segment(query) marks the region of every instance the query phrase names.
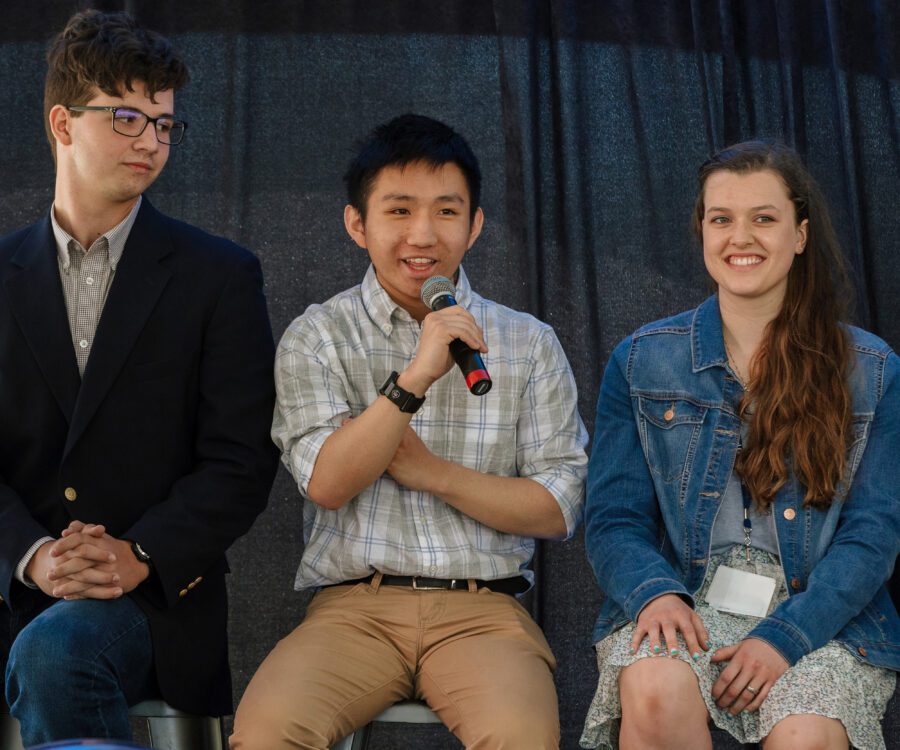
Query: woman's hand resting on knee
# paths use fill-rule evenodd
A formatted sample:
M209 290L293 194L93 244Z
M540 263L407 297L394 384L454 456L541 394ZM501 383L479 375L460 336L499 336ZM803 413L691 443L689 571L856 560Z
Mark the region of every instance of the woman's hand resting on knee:
M676 632L680 632L691 655L695 660L699 658L701 649L706 652L709 648L707 631L701 619L691 607L677 594L665 594L654 599L643 608L639 614L631 643L631 654L636 652L644 638L648 638L651 651L656 654L678 655L679 646ZM661 643L661 638L665 638L665 649Z
M718 649L711 658L712 663L729 662L712 688L712 697L720 708L727 708L733 716L744 710L756 711L766 698L772 687L790 665L776 649L764 641L754 638L748 638L737 644Z

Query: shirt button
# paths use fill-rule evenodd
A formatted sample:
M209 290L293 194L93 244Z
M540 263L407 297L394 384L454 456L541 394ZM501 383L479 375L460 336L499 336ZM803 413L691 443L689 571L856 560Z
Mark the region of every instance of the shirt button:
M66 487L64 491L64 495L67 500L71 502L77 500L77 494L76 490L72 487Z
M83 339L79 341L79 347L83 349L87 348L89 342L85 339Z
M89 286L93 285L94 283L94 278L92 277L88 277L85 279L85 283Z
M799 590L801 585L799 579L795 577L793 578L792 578L790 582L791 588L795 590Z
M796 511L792 508L788 508L784 510L783 515L785 519L790 521L795 519L796 515Z

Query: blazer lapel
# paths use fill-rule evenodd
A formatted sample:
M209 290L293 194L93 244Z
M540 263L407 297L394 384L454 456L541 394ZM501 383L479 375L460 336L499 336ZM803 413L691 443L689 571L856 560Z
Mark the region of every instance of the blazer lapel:
M48 212L44 220L35 225L11 261L22 270L13 273L4 281L13 314L49 387L67 420L70 424L79 390L80 380L62 288L55 241Z
M171 276L171 272L159 263L162 257L171 253L173 248L164 217L156 211L144 197L137 217L129 235L106 300L83 377L66 445L66 454L81 435L119 374L139 335Z

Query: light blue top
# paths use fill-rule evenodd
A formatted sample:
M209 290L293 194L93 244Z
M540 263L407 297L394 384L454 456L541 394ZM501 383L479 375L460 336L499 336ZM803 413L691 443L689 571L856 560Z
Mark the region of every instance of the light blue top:
M644 327L622 342L612 353L601 387L587 487L586 550L605 597L593 632L596 641L636 617L648 602L664 593L677 593L690 602L703 581L710 552L712 529L732 472L741 433L737 409L743 391L727 365L717 298L713 296L696 309ZM790 596L748 634L770 643L791 663L835 638L865 662L900 670L900 620L885 587L900 548L900 360L881 338L848 326L854 362L849 378L853 405L852 440L842 487L850 489L823 511L803 506L804 489L793 475L777 494L772 507L779 552Z

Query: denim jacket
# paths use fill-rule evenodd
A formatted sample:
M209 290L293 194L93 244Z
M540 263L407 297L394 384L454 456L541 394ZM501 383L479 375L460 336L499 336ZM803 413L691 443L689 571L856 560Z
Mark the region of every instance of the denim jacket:
M703 582L709 556L712 528L734 464L740 433L737 407L743 392L727 364L717 297L711 297L695 310L643 327L620 344L612 354L601 386L587 488L585 546L600 587L606 595L593 634L596 641L637 617L648 601L670 592L691 601ZM843 486L850 488L825 511L803 506L804 490L793 476L777 494L773 506L780 557L790 596L747 635L771 643L790 663L835 639L864 661L895 670L900 669L900 620L885 587L900 548L900 359L879 337L848 326L854 362L850 375L854 431Z

